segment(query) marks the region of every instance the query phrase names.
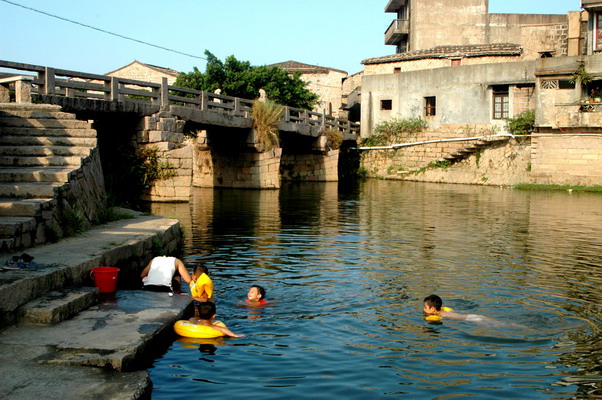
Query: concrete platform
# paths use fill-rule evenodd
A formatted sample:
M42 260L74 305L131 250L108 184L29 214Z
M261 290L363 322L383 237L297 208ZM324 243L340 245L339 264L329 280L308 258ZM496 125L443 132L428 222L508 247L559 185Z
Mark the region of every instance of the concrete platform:
M39 265L33 269L0 270L0 308L4 315L4 330L0 331L0 399L7 400L30 398L66 400L77 399L149 399L151 383L146 370L149 361L163 352L171 343L174 336L172 324L184 316L191 301L190 297L133 290L119 290L113 294L101 294L98 302L66 320L51 324L9 323L11 315L19 315L19 311L29 308L47 293L84 286L90 283L89 272L92 267L107 265L119 266L125 274L135 276L153 255L151 249L161 245L170 248L181 241L178 221L152 216L138 215L135 219L123 220L97 227L77 237L67 239L55 244L36 247L26 250ZM0 257L1 268L9 255L3 253Z

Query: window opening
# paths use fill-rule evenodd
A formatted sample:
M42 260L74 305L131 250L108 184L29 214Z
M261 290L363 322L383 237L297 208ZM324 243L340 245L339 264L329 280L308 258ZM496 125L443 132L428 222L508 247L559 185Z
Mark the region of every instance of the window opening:
M392 110L392 100L381 100L381 110Z
M425 101L425 116L435 116L436 114L436 97L434 96L424 97Z
M504 119L509 118L509 87L506 85L493 86L493 119Z

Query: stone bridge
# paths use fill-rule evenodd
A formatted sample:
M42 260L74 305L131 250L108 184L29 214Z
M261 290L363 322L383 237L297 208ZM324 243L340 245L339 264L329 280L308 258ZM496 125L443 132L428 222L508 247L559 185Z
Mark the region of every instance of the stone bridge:
M114 151L117 143L125 137L140 150L147 148L155 149L172 172L168 178L156 180L144 195L144 200L159 201L188 201L192 187L217 187L266 189L279 188L281 180L314 181L337 181L339 174L339 154L356 145L360 126L325 114L283 106L282 117L278 125L280 146L267 151L257 140L258 136L253 124L253 101L168 85L166 78L161 84L0 60L0 67L11 71L10 77L0 78L0 103L11 101L22 103L36 102L61 106L62 111L75 114L78 119L90 121L96 130L101 158Z

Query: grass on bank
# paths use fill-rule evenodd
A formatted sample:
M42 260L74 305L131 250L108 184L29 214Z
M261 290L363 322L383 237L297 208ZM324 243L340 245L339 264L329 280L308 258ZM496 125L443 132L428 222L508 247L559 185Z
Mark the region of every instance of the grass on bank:
M513 186L514 189L524 190L551 191L566 191L587 192L602 193L602 186L595 186L573 185L565 185L543 184L528 184L518 184Z

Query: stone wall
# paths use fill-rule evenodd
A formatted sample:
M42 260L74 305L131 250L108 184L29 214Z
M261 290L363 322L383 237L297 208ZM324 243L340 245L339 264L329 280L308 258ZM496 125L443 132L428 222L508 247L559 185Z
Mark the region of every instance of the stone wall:
M333 150L323 154L283 154L282 156L280 168L282 180L291 181L338 181L338 172L339 150Z
M104 177L98 149L94 148L89 156L82 159L81 167L69 173L68 178L68 183L59 188L56 202L42 211L42 220L38 224L35 238L22 238L15 243L15 247L27 247L37 244L41 244L56 240L65 235L65 228L76 230L81 229L88 229L93 225L98 223L106 209L106 193L104 183Z
M405 171L417 168L421 168L429 164L463 148L477 140L468 141L451 141L421 144L395 149L376 150L362 151L361 156L361 163L370 176L378 176L392 172ZM454 139L485 136L492 134L489 126L485 124L481 125L474 124L470 125L457 125L449 124L443 130L422 132L407 137L399 143L417 143L445 139Z
M183 133L184 121L177 118L166 112L160 112L151 116L142 118L138 126L136 140L140 148L156 149L161 161L173 175L167 179L160 179L154 182L150 188L143 194L141 199L147 201L188 201L192 184L192 149Z
M231 152L217 152L212 150L206 142L207 138L200 135L197 139L193 152L193 179L192 184L196 187L217 187L240 188L271 189L280 188L280 172L279 172L282 149L278 148L265 152L259 153L250 149L246 153L237 149Z
M388 179L446 183L474 184L487 185L509 185L531 182L530 171L531 148L527 142L521 143L513 140L503 144L497 144L474 153L465 159L450 166L427 167L429 163L436 160L439 154L446 152L456 146L464 147L470 144L464 141L462 145L455 144L446 148L433 145L399 149L393 152L377 154L373 150L366 154L362 153L362 165L371 177L378 177ZM401 164L406 160L408 164Z
M602 185L602 137L592 136L568 136L559 135L551 137L533 137L532 168L534 181L543 184L593 185Z

